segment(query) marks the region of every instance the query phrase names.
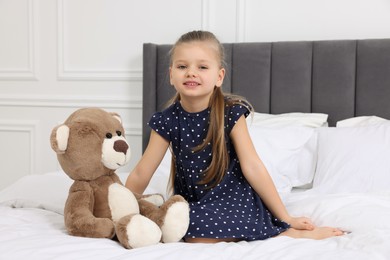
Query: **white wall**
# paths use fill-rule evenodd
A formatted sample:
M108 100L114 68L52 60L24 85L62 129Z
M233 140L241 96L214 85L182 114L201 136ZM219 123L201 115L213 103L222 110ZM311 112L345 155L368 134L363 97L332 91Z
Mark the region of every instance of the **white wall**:
M49 137L52 128L63 121L69 114L80 107L95 106L120 113L123 117L127 136L132 146L132 162L121 171L129 171L141 156L142 76L142 46L143 42L173 43L181 34L194 29L212 30L223 42L341 39L390 38L390 1L384 0L268 0L164 0L0 0L0 189L25 175L45 173L59 169L55 154L50 148Z

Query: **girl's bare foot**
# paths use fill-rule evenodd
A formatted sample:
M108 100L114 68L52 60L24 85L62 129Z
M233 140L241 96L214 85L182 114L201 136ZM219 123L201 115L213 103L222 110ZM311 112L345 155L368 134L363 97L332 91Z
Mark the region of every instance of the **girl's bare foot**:
M292 228L290 228L284 232L279 235L282 236L288 236L294 238L303 238L316 239L318 240L336 236L340 236L344 234L344 232L337 228L327 227L316 227L312 230L299 230Z

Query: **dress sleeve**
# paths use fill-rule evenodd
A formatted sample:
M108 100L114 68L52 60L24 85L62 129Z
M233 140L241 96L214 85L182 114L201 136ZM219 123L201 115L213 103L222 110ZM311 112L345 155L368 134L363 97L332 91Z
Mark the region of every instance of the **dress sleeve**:
M168 124L169 124L170 120L167 120L167 119L162 112L156 112L151 118L148 124L150 127L165 139L169 141L171 140L171 134L169 130L170 128Z
M227 109L227 112L225 116L226 121L225 122L227 132L229 135L234 126L237 122L239 118L243 115L246 117L249 115L250 115L250 111L247 106L242 105L238 104L234 104Z

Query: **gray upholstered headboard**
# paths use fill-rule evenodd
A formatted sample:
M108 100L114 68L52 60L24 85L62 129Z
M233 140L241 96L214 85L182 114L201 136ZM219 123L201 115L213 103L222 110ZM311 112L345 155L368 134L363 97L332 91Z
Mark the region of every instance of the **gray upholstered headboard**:
M224 91L244 95L254 106L256 112L276 114L291 112L313 112L329 114L329 123L332 127L339 120L354 116L369 115L375 115L390 119L390 39L371 39L367 40L300 41L292 42L270 42L236 43L224 44L228 67L223 87ZM145 149L149 136L150 130L147 123L154 112L162 109L167 101L174 93L174 89L170 86L168 71L169 61L168 52L172 45L158 45L146 42L143 47L143 149Z

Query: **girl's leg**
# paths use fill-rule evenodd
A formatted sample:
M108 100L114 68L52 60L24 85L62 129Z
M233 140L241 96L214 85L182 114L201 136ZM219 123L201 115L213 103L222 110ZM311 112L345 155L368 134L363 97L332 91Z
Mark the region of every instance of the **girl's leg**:
M288 236L294 238L303 238L316 239L318 240L336 236L340 236L344 234L344 232L337 228L327 227L317 227L313 230L299 230L292 228L290 228L284 232L279 235L280 236Z
M286 236L294 238L301 238L316 239L318 240L336 236L340 236L344 234L344 232L337 228L325 227L317 227L313 230L299 230L292 228L290 228L278 235L279 236ZM185 242L194 243L206 243L229 242L237 242L241 240L239 239L234 238L226 239L203 238L202 238L185 238Z

